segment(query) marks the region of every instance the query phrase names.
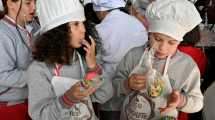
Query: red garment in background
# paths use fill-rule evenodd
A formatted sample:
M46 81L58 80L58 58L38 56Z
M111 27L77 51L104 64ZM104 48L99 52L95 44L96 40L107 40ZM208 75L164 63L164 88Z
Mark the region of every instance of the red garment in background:
M19 104L10 106L2 105L0 107L0 120L31 120L31 119L28 114L28 107L27 102L25 103Z
M201 76L203 76L206 68L207 62L207 58L200 48L198 48L191 46L179 46L178 49L183 52L187 54L193 58L193 59L197 64L200 70Z
M201 76L203 76L206 69L207 62L207 58L205 54L204 54L200 48L198 48L191 46L179 46L178 49L188 55L191 56L198 66L198 67L200 71ZM183 112L179 112L178 120L188 120L188 114Z

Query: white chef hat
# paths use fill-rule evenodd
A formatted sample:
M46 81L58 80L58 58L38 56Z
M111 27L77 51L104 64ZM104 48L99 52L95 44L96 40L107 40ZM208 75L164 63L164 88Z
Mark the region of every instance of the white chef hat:
M0 11L3 11L4 9L3 5L2 0L0 0Z
M149 32L155 32L162 33L171 37L179 41L182 41L185 34L190 31L197 25L201 22L201 18L200 15L195 7L192 3L187 0L156 0L149 5L146 12L146 16L149 22Z
M37 0L37 13L41 26L40 34L58 26L66 23L72 21L83 21L85 20L84 9L79 0Z
M105 11L117 8L124 7L125 7L125 3L126 4L124 0L91 0L93 4L93 9L96 11Z

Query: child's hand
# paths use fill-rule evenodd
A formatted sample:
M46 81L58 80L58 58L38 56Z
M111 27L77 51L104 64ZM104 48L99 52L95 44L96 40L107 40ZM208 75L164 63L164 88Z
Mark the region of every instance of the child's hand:
M85 76L83 82L84 87L90 87L99 88L102 82L102 80L97 72L93 71L92 72L88 72Z
M96 67L96 63L95 48L96 44L92 37L90 35L89 39L90 37L91 43L90 45L86 40L83 40L82 44L84 45L84 49L86 52L86 57L85 55L86 59L86 62L89 69L94 69Z
M139 74L132 74L128 79L128 86L130 89L139 91L145 89L146 85L146 81L147 77L145 75Z
M76 84L71 87L65 94L69 99L71 101L75 103L82 102L80 101L84 101L86 100L85 98L89 96L96 91L96 89L91 87L85 87L83 90L83 88L80 82Z
M178 107L181 101L181 96L182 96L180 92L181 91L175 90L173 90L169 97L169 99L167 103L167 106L164 108L160 108L160 110L161 114L169 112L173 110L177 107Z

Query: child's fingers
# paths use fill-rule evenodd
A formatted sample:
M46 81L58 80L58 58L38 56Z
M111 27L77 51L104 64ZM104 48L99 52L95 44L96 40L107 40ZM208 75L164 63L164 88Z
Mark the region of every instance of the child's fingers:
M95 40L91 37L93 36L89 36L89 37L91 41L91 45L95 46L96 45Z
M88 42L85 40L83 40L82 43L84 45L88 48L90 48L90 46L89 42Z

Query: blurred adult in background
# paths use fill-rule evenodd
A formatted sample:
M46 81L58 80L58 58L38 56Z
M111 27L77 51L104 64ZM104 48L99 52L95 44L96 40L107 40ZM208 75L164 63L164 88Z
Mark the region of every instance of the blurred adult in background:
M138 20L134 17L128 14L123 11L125 4L124 0L92 0L93 6L94 11L95 11L97 16L101 22L100 23L96 25L96 29L98 32L100 39L101 37L102 49L100 55L100 63L105 72L107 72L110 78L113 78L115 74L117 67L118 64L128 51L135 47L142 46L148 41L147 32L143 24ZM120 114L120 109L123 98L124 99L122 95L122 97L118 97L114 96L111 100L101 106L100 119L103 120L119 120Z
M27 109L27 93L28 93L27 89L26 82L23 77L24 74L26 74L26 70L28 66L32 60L32 56L33 42L35 34L40 26L34 21L35 5L35 0L2 0L3 10L0 17L0 52L1 50L0 59L0 117L1 120L25 120L29 119Z

